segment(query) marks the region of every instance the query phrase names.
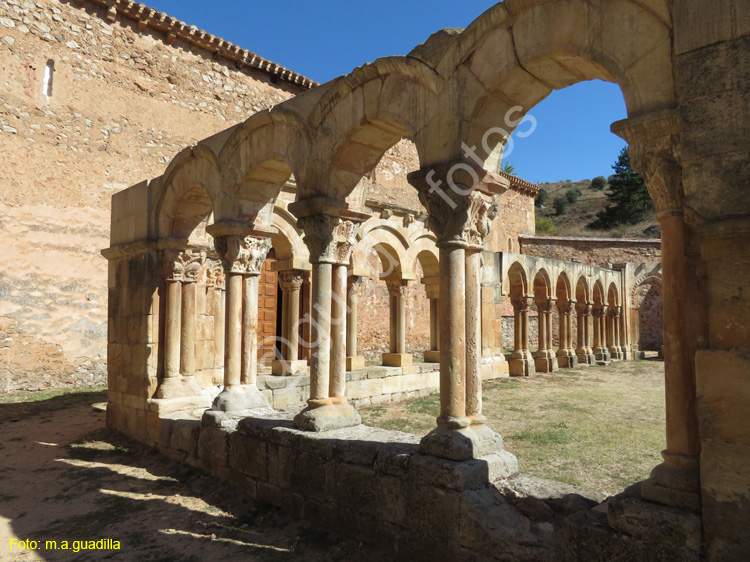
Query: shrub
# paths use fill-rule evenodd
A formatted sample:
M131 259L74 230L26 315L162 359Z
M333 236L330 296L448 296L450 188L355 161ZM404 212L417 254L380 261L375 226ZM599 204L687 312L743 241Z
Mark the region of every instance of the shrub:
M600 191L604 190L607 185L607 179L602 176L598 176L593 179L591 183L591 187L595 190Z
M555 197L553 202L553 206L555 210L557 215L561 215L565 213L569 207L569 203L566 197L562 195Z
M536 234L552 234L557 230L557 226L555 222L551 219L542 217L536 219Z

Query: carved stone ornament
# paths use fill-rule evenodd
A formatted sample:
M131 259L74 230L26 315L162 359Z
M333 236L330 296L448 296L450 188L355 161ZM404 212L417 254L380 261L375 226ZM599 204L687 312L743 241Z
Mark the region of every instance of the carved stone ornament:
M681 145L677 112L667 111L632 119L624 120L613 125L612 131L629 142L628 152L633 169L642 174L646 185L653 200L657 213L681 209L683 204Z
M525 297L520 299L514 300L512 302L513 307L519 312L528 312L530 304L529 299Z
M408 280L393 280L385 282L386 283L390 296L400 296L405 297L407 292L408 284Z
M304 240L310 252L310 262L315 263L328 263L345 265L349 263L352 249L356 241L356 234L359 224L355 222L324 214L316 214L302 217L298 221L298 226L304 231Z
M271 246L271 238L263 237L230 235L214 238L216 249L222 259L225 270L230 273L256 275L260 274L264 260Z
M223 266L220 260L211 258L207 260L206 275L206 284L219 290L223 289L225 285L225 275Z
M203 269L206 258L205 252L189 249L181 252L171 251L167 252L165 256L166 268L166 273L165 277L167 281L179 281L187 283L192 283L196 282Z
M436 191L421 191L419 195L421 201L429 212L428 224L437 237L439 245L450 243L455 243L463 245L482 246L491 229L492 221L497 217L499 209L499 196L482 193L476 190L465 196L458 197L455 193L449 201Z
M281 288L285 291L298 290L302 287L304 279L304 275L302 271L294 270L289 270L287 271L283 271L279 273Z

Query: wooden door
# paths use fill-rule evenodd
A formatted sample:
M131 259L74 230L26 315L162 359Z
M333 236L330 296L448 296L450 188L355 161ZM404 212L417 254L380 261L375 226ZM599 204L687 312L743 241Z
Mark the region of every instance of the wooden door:
M275 252L272 248L264 262L259 282L258 315L258 360L260 365L270 366L275 356L277 328L277 306L278 284L278 274L270 268L275 261Z

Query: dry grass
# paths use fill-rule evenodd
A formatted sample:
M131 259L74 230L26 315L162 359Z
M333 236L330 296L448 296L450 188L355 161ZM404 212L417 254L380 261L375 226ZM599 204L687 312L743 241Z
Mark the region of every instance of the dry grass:
M611 494L619 492L628 485L647 477L651 469L661 461L660 452L665 446L665 425L663 363L658 361L617 362L611 366L566 370L525 379L507 379L484 384L484 412L491 427L503 435L505 447L517 456L522 472L581 486ZM365 424L423 435L433 428L439 409L439 396L433 395L426 398L392 405L364 408L360 411Z

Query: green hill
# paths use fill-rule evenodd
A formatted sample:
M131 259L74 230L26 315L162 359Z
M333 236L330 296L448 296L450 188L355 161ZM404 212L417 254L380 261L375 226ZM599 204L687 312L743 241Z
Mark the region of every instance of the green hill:
M642 221L634 225L625 225L609 230L593 230L586 227L607 204L606 189L599 191L591 187L591 179L574 182L568 180L549 183L538 184L539 190L545 189L548 193L548 198L542 207L536 206L537 235L588 237L635 238L660 238L660 233L659 225L652 212ZM582 194L559 215L553 204L554 200L558 197L564 196L567 191L578 188Z

